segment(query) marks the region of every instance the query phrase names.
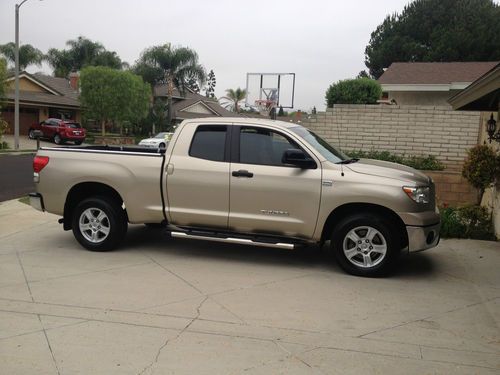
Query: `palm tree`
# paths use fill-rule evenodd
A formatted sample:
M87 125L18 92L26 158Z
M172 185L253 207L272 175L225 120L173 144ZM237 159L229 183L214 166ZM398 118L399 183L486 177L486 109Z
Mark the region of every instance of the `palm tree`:
M245 99L247 95L247 91L238 87L236 90L230 89L226 89L226 96L220 98L221 105L230 110L235 112L239 112L241 102Z
M110 67L114 69L122 69L124 65L117 53L113 51L108 51L101 43L93 41L84 37L80 36L76 39L67 41L66 45L70 48L61 50L53 48L49 49L47 56L47 60L54 70L54 75L58 77L66 77L72 71L78 71L87 66L103 66Z
M26 69L28 65L33 65L41 66L42 62L45 58L44 54L41 51L29 44L26 44L19 47L19 69L22 71ZM0 45L0 53L5 56L8 62L15 64L15 43L11 42Z
M200 85L204 84L206 78L206 74L203 66L199 64L197 53L192 49L185 47L174 47L169 43L162 45L148 48L143 51L133 70L138 74L142 76L144 81L150 83L152 87L159 83L165 83L167 87L168 124L171 125L172 121L172 97L176 87L182 95L184 94L188 86L188 80L193 79L198 81Z

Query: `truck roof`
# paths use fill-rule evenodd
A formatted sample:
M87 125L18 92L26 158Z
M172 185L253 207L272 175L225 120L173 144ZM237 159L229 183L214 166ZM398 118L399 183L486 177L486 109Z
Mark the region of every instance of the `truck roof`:
M278 120L265 119L261 119L252 117L206 117L202 118L190 119L182 121L184 124L195 123L199 124L200 122L209 123L214 123L228 125L255 124L258 125L267 125L288 128L296 127L302 125L291 122L287 122Z

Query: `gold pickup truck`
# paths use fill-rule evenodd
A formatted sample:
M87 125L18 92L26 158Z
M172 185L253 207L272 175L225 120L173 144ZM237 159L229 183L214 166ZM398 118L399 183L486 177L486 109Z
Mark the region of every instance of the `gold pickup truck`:
M391 269L402 250L412 252L435 247L439 241L440 218L436 208L434 182L421 172L405 166L381 161L350 159L312 132L298 124L247 118L204 118L184 121L175 132L167 148L156 149L135 147L101 146L41 148L34 159L34 178L38 191L30 195L32 207L59 215L65 230L72 230L79 243L89 250L101 251L113 249L125 238L128 223L162 226L174 237L189 238L290 249L309 244L330 241L331 248L342 268L350 273L363 276L373 276L384 274Z

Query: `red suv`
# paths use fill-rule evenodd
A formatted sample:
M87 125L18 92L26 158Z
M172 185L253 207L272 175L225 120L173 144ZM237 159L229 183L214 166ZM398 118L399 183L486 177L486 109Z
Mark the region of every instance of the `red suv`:
M28 137L33 140L35 136L34 130L40 130L43 134L40 138L45 138L53 140L57 144L62 144L67 141L73 142L77 145L79 145L85 140L86 134L86 130L78 123L72 120L65 120L50 118L44 121L43 121L38 124L34 124L30 127Z

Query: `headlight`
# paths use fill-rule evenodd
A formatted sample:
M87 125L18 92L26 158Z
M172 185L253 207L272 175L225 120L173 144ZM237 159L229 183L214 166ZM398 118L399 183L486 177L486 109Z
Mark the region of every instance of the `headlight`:
M430 189L428 186L416 187L411 187L405 186L404 185L403 190L411 199L417 203L421 203L424 204L429 203L430 197Z

